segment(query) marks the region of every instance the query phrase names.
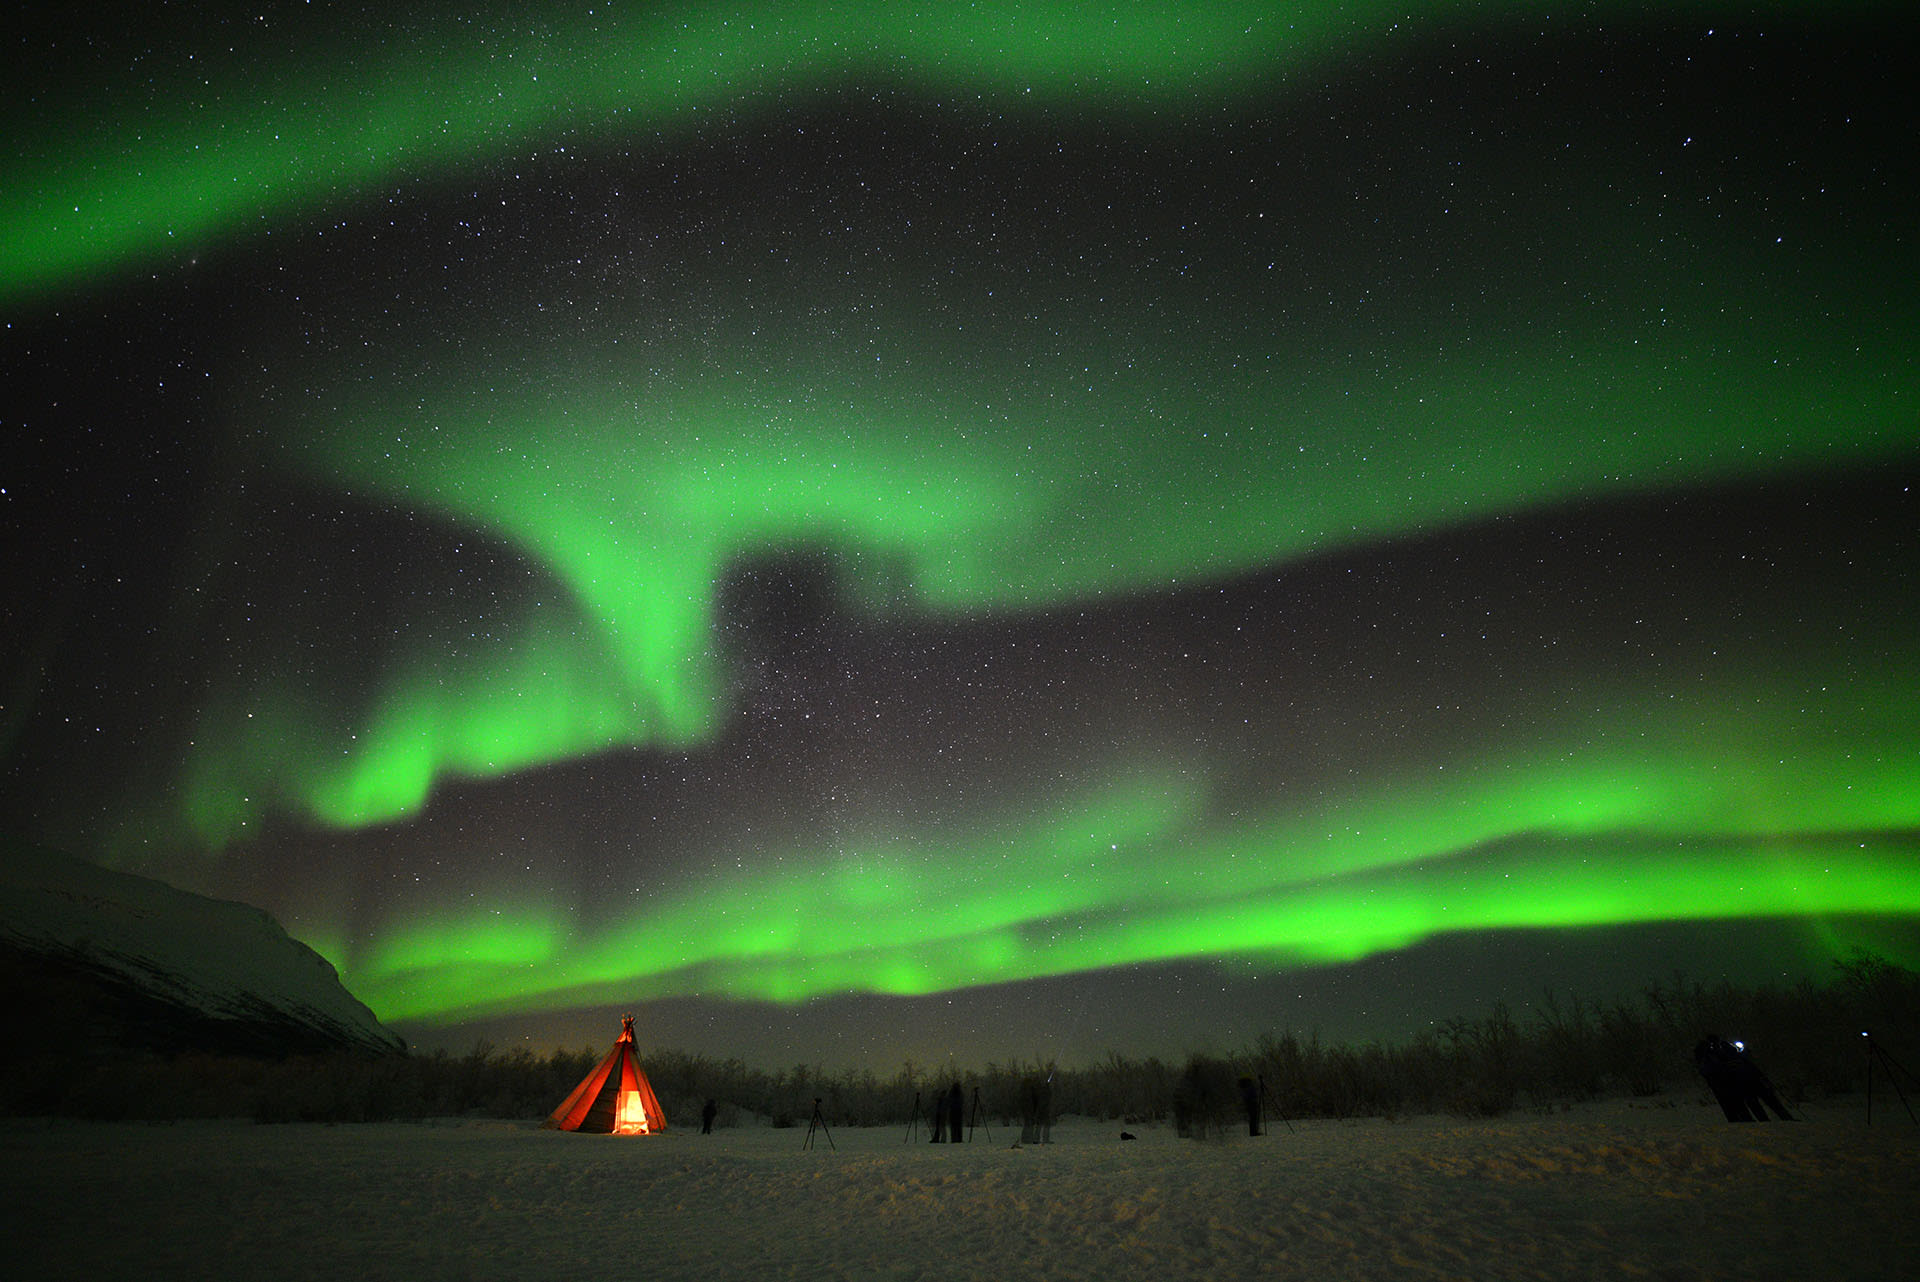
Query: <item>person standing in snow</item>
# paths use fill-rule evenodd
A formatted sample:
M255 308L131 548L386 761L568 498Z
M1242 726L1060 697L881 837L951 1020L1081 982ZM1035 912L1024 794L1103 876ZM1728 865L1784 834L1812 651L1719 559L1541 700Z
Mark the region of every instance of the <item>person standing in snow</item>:
M1794 1120L1779 1098L1767 1077L1740 1042L1728 1042L1714 1034L1709 1034L1695 1048L1696 1065L1730 1122L1767 1121L1769 1108L1781 1120Z
M1694 1057L1697 1069L1730 1123L1754 1120L1748 1108L1747 1098L1738 1081L1733 1048L1715 1033L1709 1033L1695 1046ZM1763 1113L1759 1120L1765 1120Z
M1261 1103L1258 1085L1252 1076L1243 1076L1239 1079L1238 1086L1247 1120L1249 1136L1259 1136L1261 1132Z

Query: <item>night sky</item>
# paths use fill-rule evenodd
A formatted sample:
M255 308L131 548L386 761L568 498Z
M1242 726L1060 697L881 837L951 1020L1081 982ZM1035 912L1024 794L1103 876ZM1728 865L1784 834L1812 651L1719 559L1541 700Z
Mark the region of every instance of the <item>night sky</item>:
M7 550L0 831L271 911L381 1016L423 1046L602 1044L633 1009L647 1042L758 1061L867 1065L1237 1048L1267 1030L1392 1039L1554 988L1600 999L1673 978L1818 978L1856 945L1920 964L1920 165L1914 160L1919 23L1900 5L1256 4L980 4L909 19L887 4L501 6L452 20L425 4L220 6L28 20L9 33L0 186L0 513Z

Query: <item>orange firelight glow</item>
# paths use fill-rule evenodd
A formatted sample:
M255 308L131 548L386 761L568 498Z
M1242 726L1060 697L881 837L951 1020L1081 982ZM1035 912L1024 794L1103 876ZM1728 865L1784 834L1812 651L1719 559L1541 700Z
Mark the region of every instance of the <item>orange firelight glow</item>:
M630 1089L619 1092L613 1133L625 1135L649 1134L650 1127L640 1091Z

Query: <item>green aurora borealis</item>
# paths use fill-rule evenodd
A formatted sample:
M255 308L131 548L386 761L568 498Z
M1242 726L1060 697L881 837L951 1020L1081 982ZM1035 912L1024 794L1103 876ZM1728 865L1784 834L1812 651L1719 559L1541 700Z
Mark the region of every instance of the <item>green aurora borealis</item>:
M704 112L742 112L851 80L905 81L924 93L970 95L1145 115L1253 91L1287 69L1316 66L1482 12L1526 15L1524 4L1439 0L1412 16L1392 6L1324 0L1286 5L1230 0L1207 4L1006 2L911 11L877 0L854 3L614 5L530 15L508 6L435 18L431 6L397 5L372 13L341 13L351 6L269 6L226 14L199 33L134 28L119 33L133 66L92 76L33 47L34 29L23 32L14 83L35 128L18 135L0 208L0 300L57 291L87 277L173 258L179 246L248 230L256 223L328 210L406 174L454 172L553 138L621 138L690 129ZM1778 13L1872 11L1873 5L1787 3L1757 6ZM1651 6L1631 1L1595 6L1628 16ZM112 50L113 32L84 36Z
M386 1020L534 1028L560 1012L683 1000L748 1011L863 995L918 999L1046 982L1111 1039L1180 1025L1194 985L1271 996L1275 979L1518 930L1553 943L1631 929L1762 930L1793 942L1779 974L1864 942L1912 960L1920 914L1920 676L1913 657L1920 262L1896 68L1912 24L1872 8L1605 5L1558 24L1519 6L1453 3L1415 20L1374 5L988 6L930 24L879 6L656 7L540 26L290 14L216 40L138 32L37 73L0 186L0 300L8 308L8 414L33 444L8 471L9 535L42 550L10 613L32 623L9 648L5 828L273 911ZM897 1051L882 1000L839 1036L860 1055ZM1461 974L1449 992L1537 993L1531 977ZM132 48L155 73L103 95ZM1651 956L1618 958L1617 983L1663 973ZM955 1038L990 1043L991 1009Z

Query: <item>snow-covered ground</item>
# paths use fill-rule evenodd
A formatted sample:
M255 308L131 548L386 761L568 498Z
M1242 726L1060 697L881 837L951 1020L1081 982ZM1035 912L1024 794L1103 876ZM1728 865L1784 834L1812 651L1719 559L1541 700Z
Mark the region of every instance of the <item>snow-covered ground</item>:
M963 1147L906 1142L904 1129L835 1129L807 1150L804 1129L739 1128L702 1136L692 1127L634 1139L546 1132L531 1124L476 1121L356 1126L0 1121L0 1255L15 1278L544 1279L548 1278L903 1279L1419 1278L1912 1279L1920 1274L1920 1134L1889 1097L1866 1126L1861 1100L1813 1108L1801 1123L1729 1126L1700 1099L1603 1103L1542 1117L1297 1122L1258 1139L1177 1140L1166 1127L1132 1127L1138 1141L1121 1142L1119 1124L1064 1121L1051 1145L1015 1147L1016 1134L997 1126Z

